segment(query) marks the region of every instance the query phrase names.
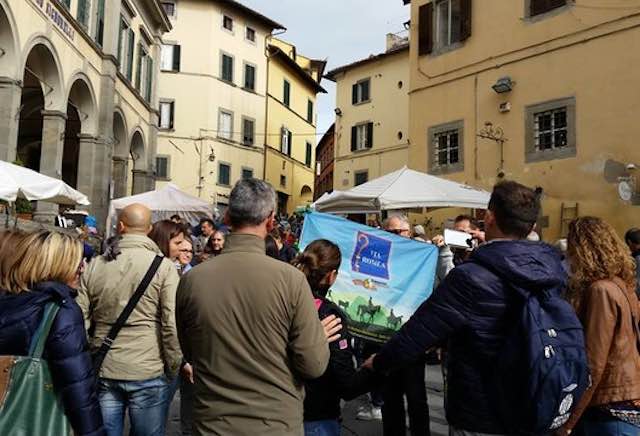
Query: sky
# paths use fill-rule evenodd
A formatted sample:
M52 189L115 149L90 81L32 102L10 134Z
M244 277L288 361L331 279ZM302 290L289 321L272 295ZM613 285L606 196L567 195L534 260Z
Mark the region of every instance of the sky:
M309 57L328 61L326 72L338 67L384 51L386 34L402 32L404 28L403 23L409 19L410 11L409 6L404 6L402 0L237 0L286 27L288 31L279 37L295 45L299 54ZM334 121L335 95L335 84L329 80L323 79L322 84L329 94L320 94L318 98L318 140Z

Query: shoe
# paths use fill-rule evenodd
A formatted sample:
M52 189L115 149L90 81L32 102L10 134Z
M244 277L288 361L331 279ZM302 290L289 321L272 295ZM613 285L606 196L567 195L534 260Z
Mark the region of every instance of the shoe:
M356 419L364 421L382 420L382 415L380 407L369 407L363 407L357 412Z

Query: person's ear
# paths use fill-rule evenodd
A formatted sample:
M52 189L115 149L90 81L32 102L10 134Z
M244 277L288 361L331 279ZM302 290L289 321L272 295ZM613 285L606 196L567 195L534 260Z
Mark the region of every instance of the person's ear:
M331 287L336 282L338 274L338 270L334 270L329 273L328 282L328 283Z
M117 226L117 231L120 235L121 234L124 232L125 228L126 227L122 221L118 221Z
M269 233L275 228L275 214L273 211L268 218L266 224L268 234Z
M150 234L153 229L153 227L150 223L147 229L146 235L147 233L147 235Z

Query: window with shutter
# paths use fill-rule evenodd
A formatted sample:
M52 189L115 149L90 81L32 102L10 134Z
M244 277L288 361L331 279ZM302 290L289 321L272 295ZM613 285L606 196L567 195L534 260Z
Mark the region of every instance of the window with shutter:
M283 83L283 102L285 106L289 107L290 105L290 83L285 79Z
M307 122L311 124L315 123L314 122L314 105L313 101L309 100L308 99L307 112Z
M242 171L242 179L249 179L253 178L253 169L247 168L243 168Z
M288 131L288 145L289 143L287 155L290 156L291 156L292 152L293 144L292 132L290 131Z
M228 82L233 83L233 66L234 60L232 56L227 54L222 53L221 72L221 79Z
M219 114L218 133L218 137L231 140L233 131L233 113L229 111L224 110L220 110Z
M173 48L173 63L172 70L176 72L180 72L181 56L181 46L179 45L174 45Z
M226 186L230 186L231 164L221 163L220 162L219 167L218 184L221 185Z
M367 149L372 148L373 142L373 122L359 124L352 127L352 132L351 151L358 151Z
M352 91L352 104L358 104L364 103L370 101L370 79L368 78L363 80L359 81L353 86Z
M255 121L251 119L243 117L243 144L249 146L253 146L255 142Z
M224 15L223 18L223 28L229 31L233 31L233 20L231 17Z
M247 27L246 28L245 35L245 39L251 42L255 42L256 40L256 32L253 28Z
M175 2L171 1L163 1L165 2L161 2L161 4L164 10L168 17L172 18L175 17L176 13L176 7Z
M125 68L126 64L124 55L126 52L126 48L127 24L121 16L120 22L119 35L117 57L119 64L119 70L125 75Z
M306 148L305 163L307 167L311 168L312 164L312 145L310 142L306 142Z
M144 52L142 44L138 44L138 55L136 71L136 76L135 85L136 89L140 92L142 88L142 79L144 76L142 73L144 62L143 63L144 57Z
M173 45L169 45L163 44L161 47L161 70L166 71L171 71L173 66L173 58L174 54Z
M256 67L254 66L249 64L245 64L244 88L253 91L255 91L255 87Z
M169 180L170 172L170 156L166 156L156 155L156 178L158 179Z
M372 148L373 144L373 128L374 126L372 122L371 122L366 125L366 133L365 148Z
M356 171L354 174L354 186L358 186L363 184L367 182L368 180L368 170L364 170L362 171Z
M436 173L448 173L464 170L463 161L463 120L431 127L429 130L429 159L431 172Z

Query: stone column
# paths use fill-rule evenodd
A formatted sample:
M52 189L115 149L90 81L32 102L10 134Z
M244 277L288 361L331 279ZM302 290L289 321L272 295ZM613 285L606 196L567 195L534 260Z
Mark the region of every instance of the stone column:
M150 191L154 189L154 179L152 175L150 176L148 172L144 170L139 170L133 169L133 186L132 190L134 195Z
M11 162L16 159L17 147L17 141L19 125L19 117L22 88L19 82L10 78L4 77L0 77L0 116L0 160Z
M64 112L56 111L42 110L43 119L42 140L40 166L40 173L54 178L61 179L62 175L62 164L64 144L64 139L67 116ZM53 203L43 202L38 202L36 210L34 214L34 219L53 223L53 218L58 214L58 205Z
M79 134L79 153L78 164L77 189L88 197L93 206L95 202L93 191L96 180L95 166L97 157L96 149L97 145L97 138L91 135L83 134ZM85 209L89 209L87 206Z
M119 156L113 156L112 160L113 170L113 177L112 181L113 185L113 197L115 199L127 196L128 174L128 158Z

